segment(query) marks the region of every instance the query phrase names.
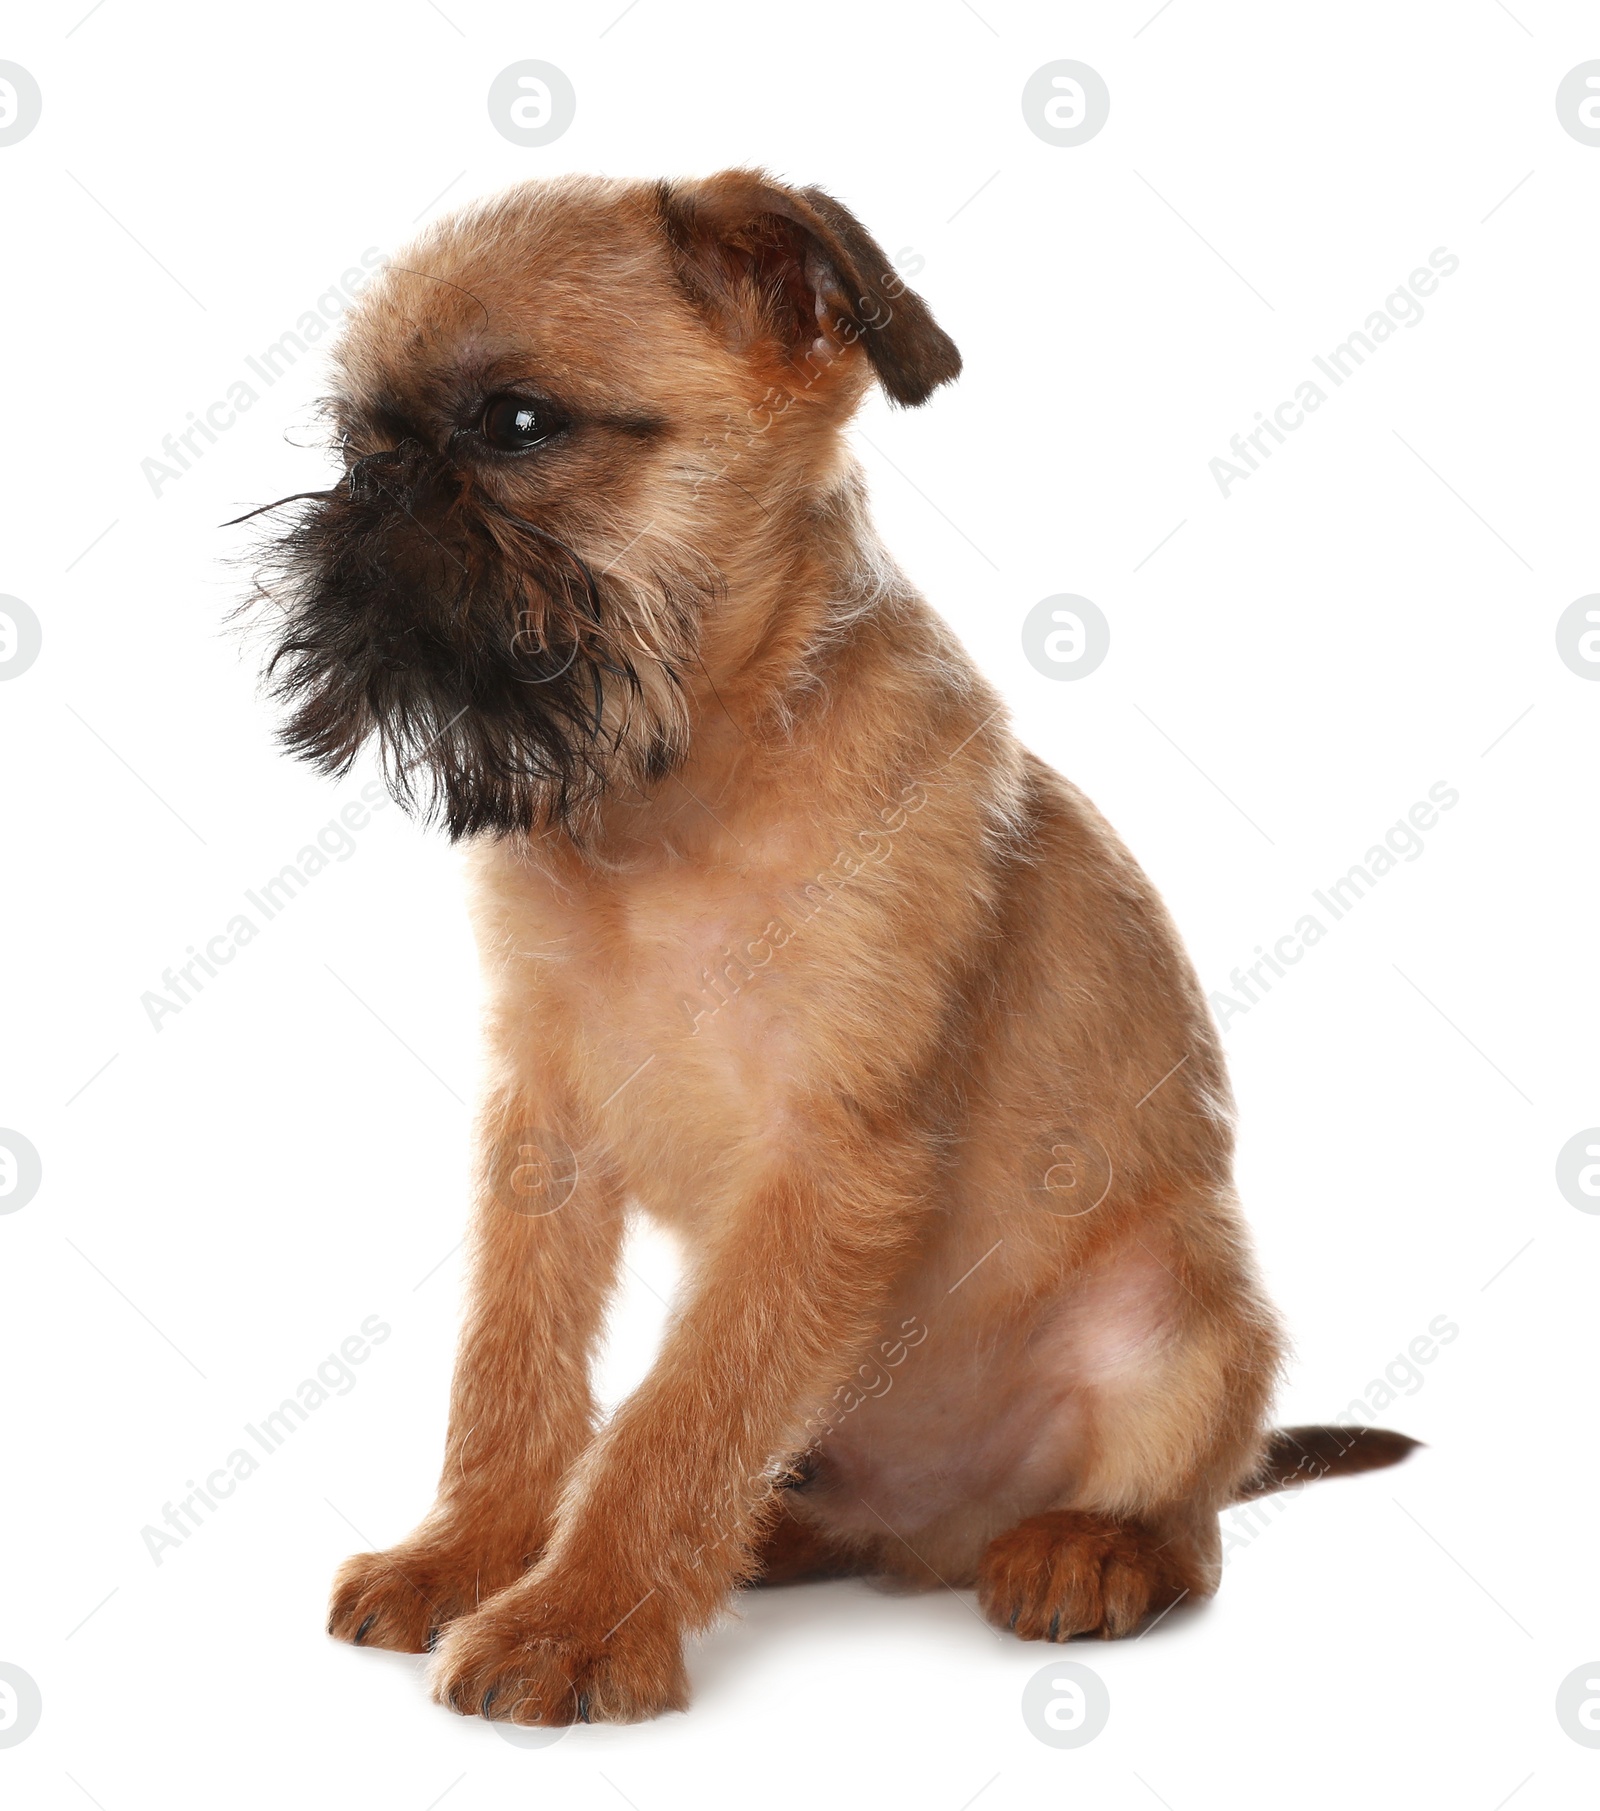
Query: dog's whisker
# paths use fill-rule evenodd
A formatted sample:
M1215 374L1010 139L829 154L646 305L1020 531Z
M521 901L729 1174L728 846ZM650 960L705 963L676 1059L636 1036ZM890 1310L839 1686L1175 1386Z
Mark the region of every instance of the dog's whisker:
M292 503L304 501L323 501L338 494L335 490L318 491L297 493L260 506L218 525L222 527L238 526L268 512ZM265 595L271 595L258 586Z

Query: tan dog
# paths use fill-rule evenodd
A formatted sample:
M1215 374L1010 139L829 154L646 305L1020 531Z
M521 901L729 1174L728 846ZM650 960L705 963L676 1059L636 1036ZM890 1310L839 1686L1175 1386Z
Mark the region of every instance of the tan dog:
M335 771L375 737L397 795L475 839L476 923L492 1003L470 1297L438 1504L410 1539L341 1570L329 1629L354 1642L435 1654L434 1694L458 1710L530 1723L638 1719L687 1702L683 1647L743 1582L856 1572L977 1589L987 1616L1027 1639L1120 1633L1219 1580L1219 1508L1293 1478L1390 1462L1412 1443L1375 1432L1264 1432L1281 1346L1254 1275L1230 1180L1231 1099L1214 1028L1173 926L1138 867L1080 793L1017 745L993 691L875 541L843 430L872 380L909 405L958 374L959 354L859 224L831 198L739 172L681 185L567 179L525 185L433 228L371 290L343 339L336 410L348 471L277 546L277 595L289 623L274 668L291 748ZM684 1299L647 1381L600 1429L588 1373L632 1203L678 1232L690 1258Z

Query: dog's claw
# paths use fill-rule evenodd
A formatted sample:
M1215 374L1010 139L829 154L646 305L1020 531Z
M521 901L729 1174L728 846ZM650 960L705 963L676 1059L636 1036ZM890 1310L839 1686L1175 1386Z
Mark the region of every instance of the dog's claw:
M435 1651L441 1630L437 1626L428 1630L425 1640L426 1651L431 1652Z
M580 1693L578 1697L577 1710L579 1722L587 1724L590 1720L589 1714L590 1702L589 1693Z
M1058 1611L1051 1618L1047 1638L1052 1642L1059 1641L1060 1615Z
M375 1612L367 1617L358 1627L353 1638L353 1645L361 1645L377 1618Z
M487 1720L490 1715L490 1707L497 1694L497 1688L491 1687L485 1692L479 1708L479 1715Z

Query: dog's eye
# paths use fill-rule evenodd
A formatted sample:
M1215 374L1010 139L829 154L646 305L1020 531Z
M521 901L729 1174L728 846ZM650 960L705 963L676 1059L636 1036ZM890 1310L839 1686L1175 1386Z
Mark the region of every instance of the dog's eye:
M549 438L560 424L547 409L515 396L503 395L489 399L479 424L483 439L500 451L519 452L530 450Z

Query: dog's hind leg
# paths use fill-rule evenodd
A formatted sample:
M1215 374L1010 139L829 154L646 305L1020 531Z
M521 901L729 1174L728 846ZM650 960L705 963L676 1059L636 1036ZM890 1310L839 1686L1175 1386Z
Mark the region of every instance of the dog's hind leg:
M1131 1240L1125 1257L1092 1288L1072 1299L1037 1347L1040 1362L1072 1378L1078 1443L1070 1485L1048 1510L1030 1516L989 1543L977 1568L980 1600L988 1619L1028 1639L1056 1640L1084 1634L1123 1636L1180 1600L1211 1595L1221 1579L1219 1513L1261 1463L1267 1405L1279 1358L1276 1330L1245 1267L1228 1243L1177 1230L1205 1217L1191 1214Z
M1220 1547L1215 1514L1167 1514L1144 1522L1064 1509L1028 1518L990 1544L980 1565L979 1599L988 1620L1029 1640L1064 1640L1077 1635L1123 1636L1136 1630L1147 1618L1188 1598L1203 1598L1215 1591L1220 1564Z
M812 1522L805 1521L785 1505L753 1554L750 1586L765 1587L860 1575L875 1569L858 1545L832 1535Z

